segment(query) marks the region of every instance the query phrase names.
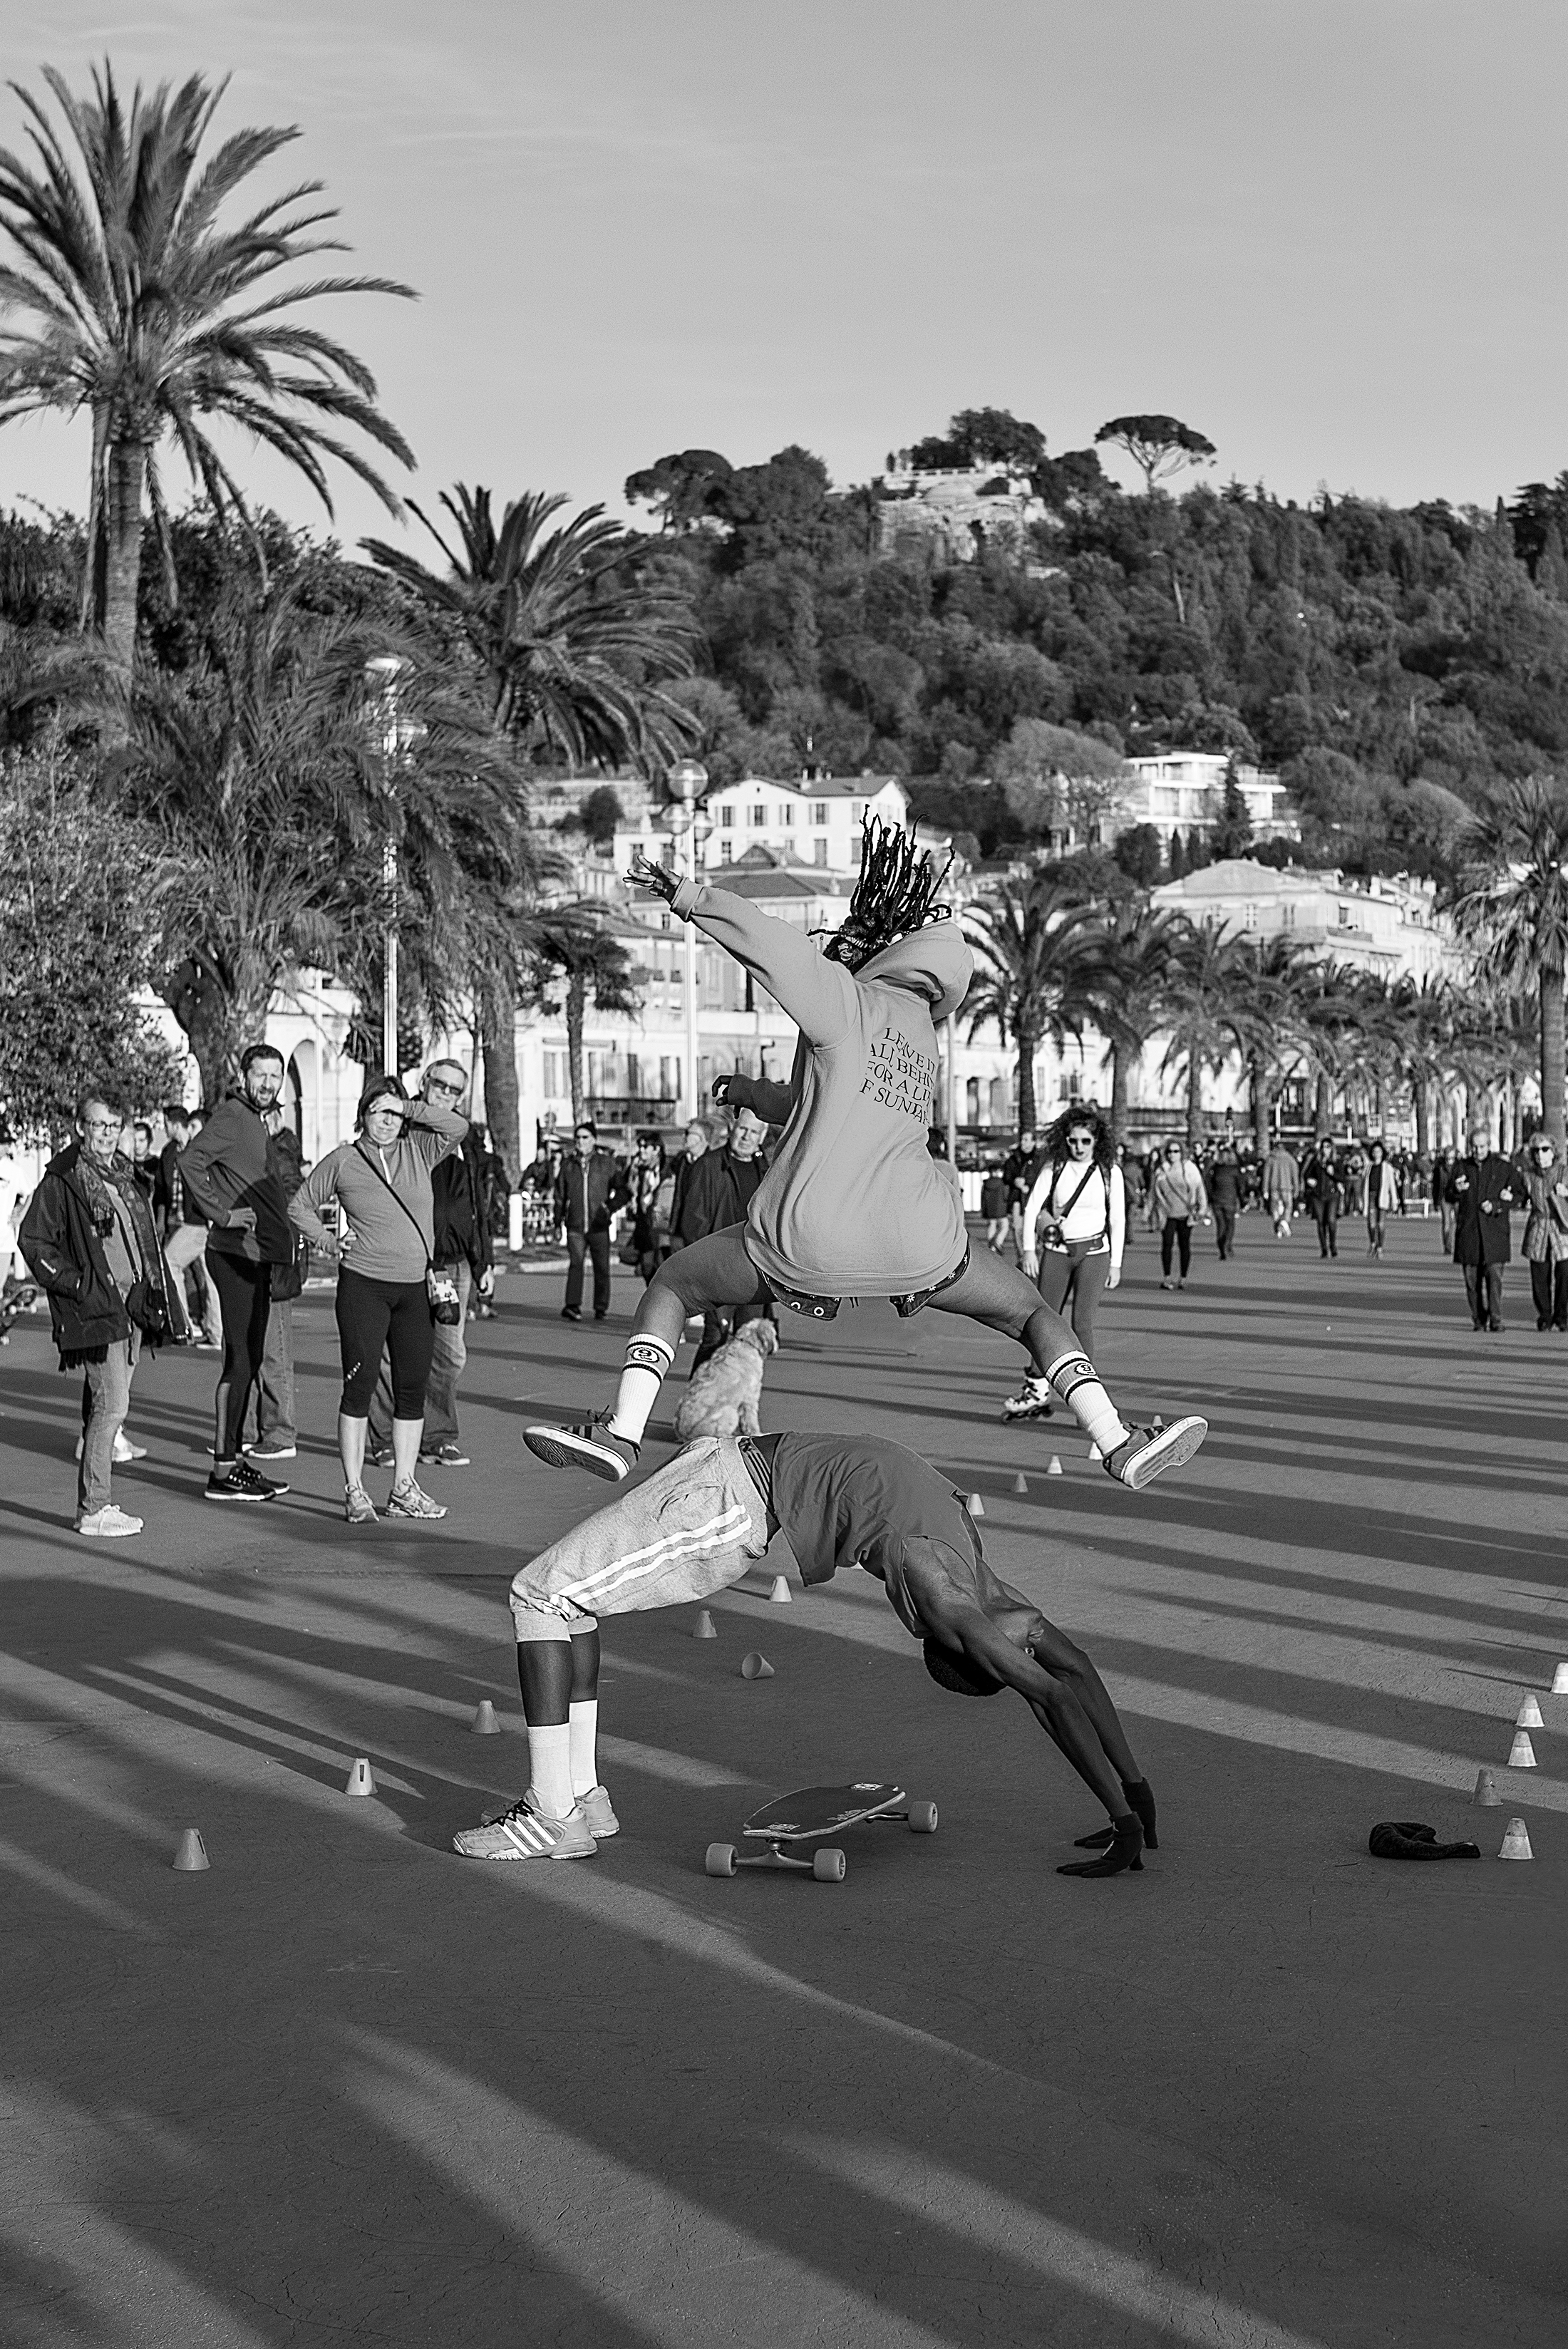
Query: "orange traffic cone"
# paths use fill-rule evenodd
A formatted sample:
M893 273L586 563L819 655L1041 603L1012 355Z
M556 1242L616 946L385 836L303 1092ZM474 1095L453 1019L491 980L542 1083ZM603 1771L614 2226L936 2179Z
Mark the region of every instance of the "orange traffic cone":
M1015 1474L1012 1489L1015 1495L1027 1495L1029 1488L1027 1479L1023 1473L1020 1471Z
M749 1682L774 1676L774 1669L759 1651L751 1651L743 1658L741 1668L742 1676Z
M1511 1768L1532 1769L1537 1766L1532 1741L1527 1732L1519 1729L1514 1735L1507 1765Z
M501 1725L496 1716L493 1702L487 1699L480 1702L471 1725L472 1733L488 1736L501 1733Z
M1048 1475L1059 1476L1064 1474L1059 1455L1053 1454L1050 1459L1046 1472Z
M714 1639L719 1636L711 1612L704 1608L700 1612L691 1636L700 1640Z
M792 1596L786 1576L779 1574L774 1578L769 1595L770 1603L792 1603Z
M1543 1719L1537 1697L1532 1693L1528 1693L1524 1698L1516 1715L1515 1727L1521 1729L1529 1729L1544 1726Z
M966 1497L965 1506L967 1513L973 1518L983 1518L985 1515L982 1497L978 1492L971 1492Z
M1533 1857L1526 1824L1522 1817L1512 1817L1507 1824L1502 1843L1498 1855L1500 1860L1530 1861Z
M192 1826L182 1831L171 1864L173 1869L183 1872L195 1872L209 1869L210 1862L201 1832Z
M1489 1768L1483 1767L1479 1770L1472 1799L1473 1804L1479 1806L1498 1806L1501 1799L1496 1789L1494 1773Z
M364 1757L358 1757L354 1761L345 1785L345 1793L351 1796L369 1797L375 1794L375 1784L369 1761Z

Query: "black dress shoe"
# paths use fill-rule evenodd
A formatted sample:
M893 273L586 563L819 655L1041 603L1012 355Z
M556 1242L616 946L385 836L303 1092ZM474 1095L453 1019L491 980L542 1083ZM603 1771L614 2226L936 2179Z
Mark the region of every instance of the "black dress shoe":
M560 1318L572 1322L580 1322L582 1316L579 1309L563 1308Z

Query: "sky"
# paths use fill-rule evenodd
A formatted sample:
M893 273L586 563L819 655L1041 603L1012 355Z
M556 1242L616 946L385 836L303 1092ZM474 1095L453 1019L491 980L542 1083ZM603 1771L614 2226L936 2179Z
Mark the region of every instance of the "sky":
M366 357L420 466L398 482L425 503L456 481L622 504L624 478L672 449L712 446L741 464L803 442L846 485L966 406L998 405L1038 424L1054 453L1086 445L1107 417L1148 409L1178 414L1218 445L1216 473L1306 500L1322 486L1389 499L1487 502L1568 466L1568 317L1560 155L1568 20L1562 0L5 0L6 72L36 91L46 62L77 86L107 53L122 82L231 73L217 125L297 123L303 136L260 185L319 176L340 208L354 268L412 284L418 304L366 295L319 305L318 320ZM0 428L0 503L83 504L88 427L53 419ZM234 446L241 478L295 521L327 522L312 493L264 452ZM342 475L336 528L345 542L392 527L369 493ZM0 89L0 146L21 144L23 109Z

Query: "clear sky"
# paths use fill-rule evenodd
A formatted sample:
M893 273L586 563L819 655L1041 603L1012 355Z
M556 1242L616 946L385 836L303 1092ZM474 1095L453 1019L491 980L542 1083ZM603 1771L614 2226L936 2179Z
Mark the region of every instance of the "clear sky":
M997 404L1037 422L1054 451L1084 445L1108 415L1154 408L1180 415L1219 445L1219 471L1304 499L1322 483L1388 498L1483 501L1568 466L1568 212L1560 185L1568 12L1562 0L5 0L6 71L34 87L44 61L78 81L107 50L123 80L233 71L223 123L297 122L291 170L327 180L360 267L417 285L418 306L369 297L324 306L333 328L366 356L419 459L421 500L457 479L618 502L625 475L675 447L714 446L743 463L800 440L846 483L881 470L887 450L941 428L956 407ZM82 503L87 425L0 429L0 500ZM270 460L243 456L244 478L297 520L320 511ZM368 494L344 479L338 526L348 540L384 524ZM16 143L22 110L0 91L0 143Z

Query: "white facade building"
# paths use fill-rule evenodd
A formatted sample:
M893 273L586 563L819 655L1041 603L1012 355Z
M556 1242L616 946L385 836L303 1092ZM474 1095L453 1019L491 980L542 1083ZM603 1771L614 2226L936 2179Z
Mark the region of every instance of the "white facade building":
M1358 877L1334 871L1275 870L1251 859L1234 859L1207 866L1152 891L1154 905L1182 913L1197 923L1213 919L1226 933L1263 939L1286 935L1324 958L1389 978L1459 978L1469 966L1447 916L1438 911L1436 884L1407 875Z
M1153 825L1167 849L1174 830L1210 835L1221 814L1229 759L1225 754L1175 751L1127 760L1130 782L1116 802L1114 836L1142 824ZM1235 777L1258 839L1300 838L1299 820L1286 810L1287 793L1276 776L1239 763Z

